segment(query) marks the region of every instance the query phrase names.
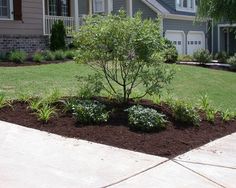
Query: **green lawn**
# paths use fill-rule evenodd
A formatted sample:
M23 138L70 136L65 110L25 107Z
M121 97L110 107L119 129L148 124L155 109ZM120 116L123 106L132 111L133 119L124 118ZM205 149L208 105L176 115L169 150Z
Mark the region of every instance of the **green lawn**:
M75 76L78 75L85 75L92 71L85 65L80 65L73 63L66 63L64 64L55 64L38 66L22 67L8 67L10 68L0 67L0 92L5 93L8 97L13 98L19 97L21 93L26 94L41 95L49 92L55 88L60 89L64 95L71 95L76 94L78 86ZM218 108L236 110L236 73L208 69L188 66L178 65L177 68L177 73L170 87L169 86L171 95L180 98L184 98L195 104L198 100L200 95L207 93L213 104Z

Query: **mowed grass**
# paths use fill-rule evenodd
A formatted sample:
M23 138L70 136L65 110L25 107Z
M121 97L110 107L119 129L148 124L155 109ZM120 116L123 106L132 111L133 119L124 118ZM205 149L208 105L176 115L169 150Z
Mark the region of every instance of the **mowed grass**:
M34 95L36 96L50 93L54 89L59 89L63 95L74 95L78 92L79 83L76 78L76 75L86 75L92 73L91 69L85 65L81 65L69 62L71 63L58 64L24 67L0 67L0 93L4 93L10 98L14 99L19 98L21 94ZM201 95L206 94L208 95L214 106L220 109L224 109L236 110L236 73L216 70L212 70L204 68L182 65L176 65L177 71L174 79L169 87L169 94L163 93L163 98L171 96L178 98L187 100L193 104L197 103Z

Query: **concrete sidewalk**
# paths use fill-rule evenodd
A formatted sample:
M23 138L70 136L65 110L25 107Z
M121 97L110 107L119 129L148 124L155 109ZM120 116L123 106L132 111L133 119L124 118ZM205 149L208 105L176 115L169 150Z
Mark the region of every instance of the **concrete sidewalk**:
M125 150L81 140L66 138L52 134L7 123L0 121L0 187L7 188L80 188L116 187L119 188L125 187L134 188L143 188L156 187L161 188L208 187L235 187L236 181L236 133L213 142L209 144L180 156L172 160L165 158Z

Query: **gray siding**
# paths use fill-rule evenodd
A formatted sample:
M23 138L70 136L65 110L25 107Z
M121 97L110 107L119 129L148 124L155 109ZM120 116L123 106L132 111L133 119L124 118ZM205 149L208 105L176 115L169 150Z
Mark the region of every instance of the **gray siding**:
M80 15L87 14L88 14L89 10L89 5L88 0L78 0L79 8L79 13Z
M0 20L0 34L6 34L13 35L17 34L32 35L42 35L43 33L43 15L42 0L33 0L35 1L29 0L22 0L22 15L23 21L5 20L7 21Z
M164 31L169 30L180 30L184 31L186 35L190 31L203 31L205 34L207 29L206 27L206 23L205 22L201 23L196 23L198 22L194 23L193 21L182 20L170 19L164 19L163 22L163 27Z
M138 13L136 12L141 11L143 13L143 17L144 19L153 18L157 18L157 13L156 13L145 4L140 0L133 0L133 14Z
M173 9L177 9L176 8L175 0L157 0L159 1L163 4L167 5L168 6Z
M126 10L126 0L113 0L113 12L116 13L122 8L125 10Z

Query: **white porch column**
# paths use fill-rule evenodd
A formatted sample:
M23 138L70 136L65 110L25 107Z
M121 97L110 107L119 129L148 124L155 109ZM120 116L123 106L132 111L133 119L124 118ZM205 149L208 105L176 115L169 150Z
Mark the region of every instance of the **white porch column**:
M127 15L131 17L133 16L133 0L127 0Z
M74 12L74 16L75 28L76 32L79 28L79 7L78 0L73 0Z
M110 14L113 10L113 0L107 0L107 13Z
M89 15L92 15L93 11L92 8L93 10L93 0L89 0Z
M230 39L230 28L228 26L227 31L227 52L229 55L229 49L230 45L229 47Z

